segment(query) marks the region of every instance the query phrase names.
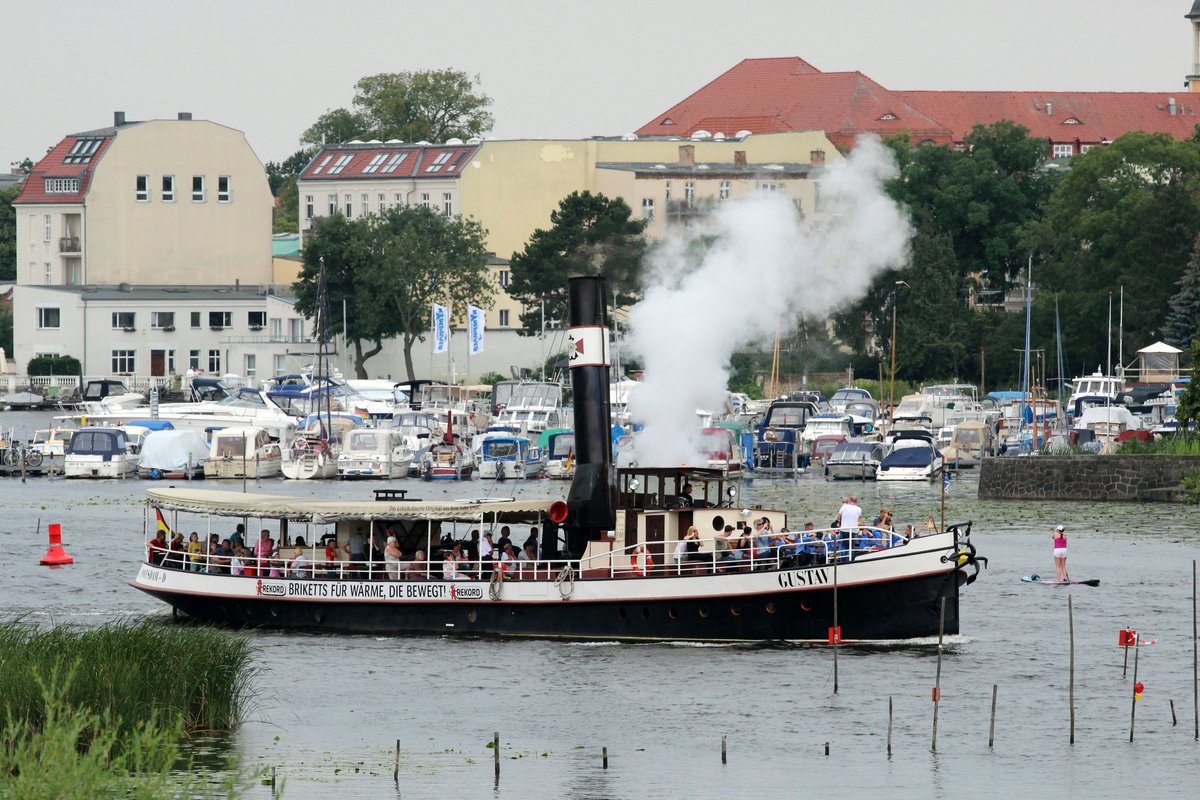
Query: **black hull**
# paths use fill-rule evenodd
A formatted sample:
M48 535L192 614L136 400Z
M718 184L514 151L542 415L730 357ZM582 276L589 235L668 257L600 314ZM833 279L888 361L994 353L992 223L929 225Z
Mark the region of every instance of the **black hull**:
M494 601L387 604L228 597L179 593L137 586L192 619L217 624L278 629L376 634L422 634L618 640L675 640L716 642L782 640L826 642L833 623L834 592L831 588L782 590L745 595L714 597L684 597L647 600L560 601L539 603ZM959 632L957 571L931 575L839 588L836 599L843 641L895 640L938 635L940 600L945 597L945 634Z

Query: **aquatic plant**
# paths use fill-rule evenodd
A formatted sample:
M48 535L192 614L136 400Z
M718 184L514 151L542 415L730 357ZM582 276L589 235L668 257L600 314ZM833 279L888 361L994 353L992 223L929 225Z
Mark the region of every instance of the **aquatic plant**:
M0 623L0 715L38 729L43 725L46 703L41 686L56 676L72 676L62 693L65 703L105 720L119 733L131 733L148 720L177 720L184 735L233 730L245 710L255 672L250 644L246 638L210 628L176 626L150 622L120 621L96 628L69 626L42 628L19 619Z
M1120 455L1157 455L1200 456L1200 435L1193 432L1187 432L1144 442L1136 440L1131 440L1121 443L1116 453Z

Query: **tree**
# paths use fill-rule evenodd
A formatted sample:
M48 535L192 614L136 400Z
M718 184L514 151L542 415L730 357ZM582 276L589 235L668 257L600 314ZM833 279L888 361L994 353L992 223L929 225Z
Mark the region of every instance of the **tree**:
M0 305L0 346L6 353L10 355L14 352L13 341L14 337L13 316L12 310L5 306ZM0 368L6 365L0 364Z
M443 69L379 74L361 78L356 84L352 110L340 108L326 112L301 137L302 142L315 145L361 139L443 142L452 137L464 138L481 135L492 128L491 99L477 90L478 78L457 70Z
M551 228L534 230L523 252L513 254L510 264L511 274L507 292L526 307L521 317L523 335L533 335L541 332L541 304L544 299L548 311L559 314L565 309L567 282L570 277L599 274L607 278L618 305L626 305L633 301L646 244L642 234L646 223L631 218L630 207L620 198L610 199L603 195L585 191L569 194L551 215Z
M431 303L448 304L462 310L467 304L484 305L491 299L492 290L486 266L485 231L476 221L446 217L427 207L390 208L380 214L349 221L339 214L320 220L304 251L305 266L296 285L297 309L312 319L319 312L318 288L322 258L325 266L329 319L333 330L345 329L347 338L354 348L354 368L358 378L367 378L365 362L382 350L384 340L401 336L409 379L416 379L411 353L413 345L430 330ZM344 301L346 317L341 316Z
M298 222L298 188L297 177L293 175L284 179L276 195L277 202L273 210L273 233L293 233L297 230Z
M268 162L265 166L271 192L274 196L279 196L280 188L288 177L297 177L316 153L316 147L307 147L299 150L281 162Z
M1186 430L1189 423L1194 420L1200 420L1200 381L1193 380L1189 382L1177 404L1176 417L1180 425L1180 430ZM1193 365L1200 364L1200 336L1191 342L1191 359Z
M1177 285L1178 289L1168 302L1170 310L1162 326L1163 339L1169 344L1182 348L1188 346L1200 327L1200 238L1198 238L1187 266Z
M13 201L19 193L20 187L13 187L6 190L0 191L0 281L9 282L16 280L16 214L13 205Z

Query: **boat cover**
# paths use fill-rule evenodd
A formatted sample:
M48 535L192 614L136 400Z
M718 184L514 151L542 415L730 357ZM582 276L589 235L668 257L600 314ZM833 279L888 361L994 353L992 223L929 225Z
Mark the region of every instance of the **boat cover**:
M148 434L142 442L138 464L141 469L176 470L196 467L202 464L209 451L209 446L201 432L193 430L157 430Z
M926 467L932 462L935 452L932 448L920 447L906 447L895 450L882 461L881 468L893 468Z
M329 499L241 493L234 491L169 487L149 489L145 503L161 509L205 514L298 520L321 524L347 520L393 519L425 520L429 519L470 521L477 520L520 522L541 515L547 515L553 500L517 500L497 502L461 501L421 502Z

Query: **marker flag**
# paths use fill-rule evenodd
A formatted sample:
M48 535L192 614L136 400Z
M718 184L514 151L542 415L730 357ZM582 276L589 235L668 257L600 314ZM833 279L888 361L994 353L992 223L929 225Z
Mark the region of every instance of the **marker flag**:
M433 353L442 353L447 352L449 339L449 308L435 303L432 306L432 332L434 348Z
M468 304L468 327L469 355L476 355L484 351L485 310Z

